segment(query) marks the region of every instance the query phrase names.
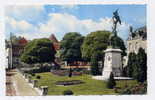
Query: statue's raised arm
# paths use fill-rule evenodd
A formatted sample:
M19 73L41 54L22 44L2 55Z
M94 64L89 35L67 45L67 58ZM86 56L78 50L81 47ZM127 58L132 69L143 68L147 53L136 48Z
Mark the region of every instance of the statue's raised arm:
M110 47L111 45L114 49L116 46L116 41L112 40L117 37L117 32L116 28L117 30L117 25L118 23L121 24L121 20L118 13L118 9L114 12L113 13L113 17L112 18L113 24L112 29L112 33L109 38Z

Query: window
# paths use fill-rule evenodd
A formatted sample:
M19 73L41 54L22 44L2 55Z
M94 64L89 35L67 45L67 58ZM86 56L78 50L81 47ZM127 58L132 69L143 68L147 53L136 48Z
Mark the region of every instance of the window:
M109 57L111 56L108 56L108 60L109 62L111 58Z

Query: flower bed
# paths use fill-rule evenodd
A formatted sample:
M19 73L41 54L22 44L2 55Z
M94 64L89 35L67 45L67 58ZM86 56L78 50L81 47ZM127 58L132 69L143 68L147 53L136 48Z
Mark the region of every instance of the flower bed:
M69 81L58 81L57 80L56 85L68 86L69 85L75 85L85 83L83 81L79 80L73 80Z
M69 72L68 70L51 70L51 71L54 75L63 76L68 76ZM82 72L73 71L72 74L72 76L78 76L82 75Z

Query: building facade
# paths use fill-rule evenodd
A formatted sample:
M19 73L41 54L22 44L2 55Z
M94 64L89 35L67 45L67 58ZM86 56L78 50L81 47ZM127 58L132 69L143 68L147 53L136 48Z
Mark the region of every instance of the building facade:
M24 50L24 48L28 42L24 37L20 37L20 38L15 41L17 42L12 42L12 40L8 41L6 44L6 65L7 63L6 68L14 68L18 66L20 62L20 59L19 59Z
M136 53L137 55L139 48L143 48L147 54L147 31L145 26L140 28L139 28L134 31L132 31L131 27L130 30L130 34L127 40L127 54L131 53L132 52Z
M143 48L147 54L147 31L146 26L139 28L133 31L131 26L130 28L130 32L129 36L127 40L127 49L126 53L127 51L127 57L126 55L123 59L123 66L125 67L126 66L128 61L128 57L129 53L136 53L137 54L139 50L139 48Z

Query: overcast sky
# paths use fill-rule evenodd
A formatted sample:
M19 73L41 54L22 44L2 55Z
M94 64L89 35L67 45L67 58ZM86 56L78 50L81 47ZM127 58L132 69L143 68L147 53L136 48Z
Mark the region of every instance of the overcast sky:
M8 37L10 32L18 36L23 36L28 39L30 40L36 38L50 37L50 34L55 34L58 40L61 40L64 35L68 32L78 32L84 36L90 33L91 32L98 30L107 30L111 31L112 23L111 19L113 15L111 14L117 9L119 9L119 14L122 21L122 24L118 26L118 35L124 39L124 41L127 37L129 33L129 26L132 25L134 29L141 27L145 25L146 25L146 5L28 5L21 6L17 5L19 6L6 6L5 11L5 21L6 29L5 27L6 37Z

